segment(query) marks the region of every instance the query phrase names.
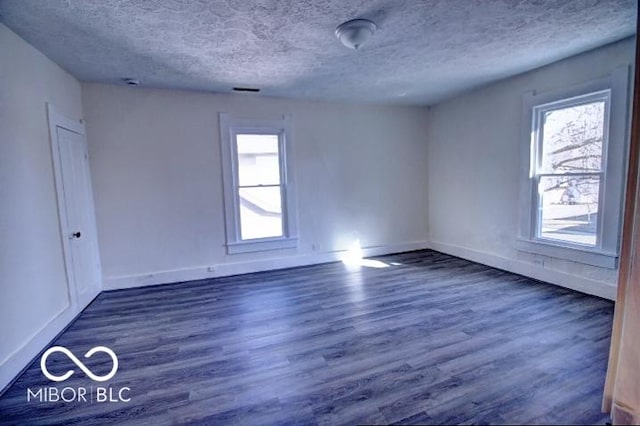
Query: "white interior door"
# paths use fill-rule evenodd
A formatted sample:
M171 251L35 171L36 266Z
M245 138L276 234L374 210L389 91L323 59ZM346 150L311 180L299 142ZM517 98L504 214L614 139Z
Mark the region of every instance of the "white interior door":
M101 291L101 271L98 247L87 146L83 126L79 123L65 123L65 120L57 120L50 114L51 125L54 153L57 157L57 186L62 233L63 235L68 278L71 296L78 311L84 309Z

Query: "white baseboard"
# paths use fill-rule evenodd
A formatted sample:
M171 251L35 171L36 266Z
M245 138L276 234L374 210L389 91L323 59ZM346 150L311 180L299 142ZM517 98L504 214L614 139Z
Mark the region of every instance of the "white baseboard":
M111 278L103 279L103 290L110 290L130 288L177 282L226 276L292 267L331 262L341 260L346 251L338 251L322 253L253 261L222 264L212 267L199 267ZM4 390L34 359L51 341L71 323L78 313L72 305L68 305L47 322L22 346L0 363L0 391ZM423 241L362 248L362 256L374 256L428 248L428 243Z
M342 260L346 250L337 251L259 260L219 264L212 266L204 266L191 268L152 272L141 274L103 278L103 290L111 290L131 288L178 282L228 276L249 273L332 262ZM429 248L429 244L426 240L388 245L362 248L362 255L368 257Z
M605 282L592 280L569 274L549 269L533 264L517 260L509 259L495 255L463 247L440 242L431 241L430 248L437 251L496 268L567 288L615 301L617 289L616 285Z
M362 248L362 255L368 257L430 248L434 250L507 271L515 273L578 291L612 300L616 298L616 286L609 283L591 280L541 267L537 265L505 258L479 251L439 242L418 241L391 245ZM160 284L218 277L324 263L342 260L346 251L328 252L243 262L229 263L216 265L212 268L208 266L107 278L103 279L103 290L112 290L148 286ZM4 360L0 365L0 390L5 389L11 382L75 317L74 309L68 306L51 319L25 344Z
M62 330L64 330L75 317L74 308L69 304L45 324L23 345L6 358L0 365L0 391L4 390L20 373L24 368L28 366L31 362Z

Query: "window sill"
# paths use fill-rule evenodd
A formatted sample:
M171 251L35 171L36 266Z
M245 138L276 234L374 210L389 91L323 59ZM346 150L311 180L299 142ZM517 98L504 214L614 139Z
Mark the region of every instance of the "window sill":
M548 241L540 240L536 240L518 239L516 248L520 251L556 258L567 260L578 263L610 269L617 269L618 255L615 253L594 249L576 247L563 245Z
M297 248L297 238L281 238L279 239L269 239L249 241L235 242L227 244L227 250L228 254L236 254L252 252L275 250L293 248Z

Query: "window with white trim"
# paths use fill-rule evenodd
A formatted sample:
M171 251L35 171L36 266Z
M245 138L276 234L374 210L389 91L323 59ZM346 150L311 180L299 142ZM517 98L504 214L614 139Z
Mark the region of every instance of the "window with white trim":
M220 122L227 244L227 250L229 254L266 250L292 248L297 246L295 207L295 189L291 160L290 119L286 116L281 120L259 120L234 118L225 113L220 113Z
M606 90L573 98L535 106L533 113L534 127L533 150L534 164L532 178L537 189L534 194L535 198L534 211L534 234L536 238L573 245L595 247L600 243L601 222L598 212L604 193L603 189L606 152L608 133L604 131L608 126L611 91Z
M523 169L529 173L523 177L521 204L520 250L605 267L616 268L626 159L627 117L628 94L627 90L628 68L618 70L607 77L565 90L542 94L528 93L524 100L524 123L531 123L523 130L526 147Z

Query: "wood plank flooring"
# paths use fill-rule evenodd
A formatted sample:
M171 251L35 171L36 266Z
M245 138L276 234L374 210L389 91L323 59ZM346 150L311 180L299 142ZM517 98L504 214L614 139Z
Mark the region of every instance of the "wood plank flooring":
M179 424L191 422L210 424L356 424L360 423L603 424L609 419L599 410L605 373L614 303L427 250L375 258L388 267L350 267L336 263L101 294L54 344L67 347L96 374L106 374L113 364L103 353L84 360L83 353L100 344L113 349L120 361L116 377L105 383L93 382L62 354L52 355L47 363L50 372L59 375L72 368L76 372L65 382L53 383L41 374L39 358L0 398L0 424L43 424L60 423ZM130 387L130 402L26 402L27 388L51 387Z

